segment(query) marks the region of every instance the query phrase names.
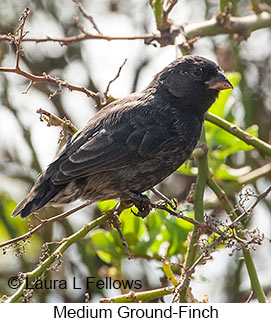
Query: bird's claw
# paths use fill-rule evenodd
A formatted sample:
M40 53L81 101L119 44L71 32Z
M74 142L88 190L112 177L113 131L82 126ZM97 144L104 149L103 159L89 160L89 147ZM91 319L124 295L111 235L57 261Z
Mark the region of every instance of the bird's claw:
M155 203L155 204L158 208L161 207L167 208L169 205L172 209L172 210L176 211L177 209L178 204L177 203L176 199L171 199L173 200L161 200Z
M144 218L150 213L152 206L151 202L147 196L142 194L129 193L129 197L132 201L135 206L138 210L138 212L137 213L132 210L131 211L134 215L139 217Z
M155 188L152 188L151 190L155 195L161 199L161 200L156 203L156 205L164 207L168 207L169 206L175 211L177 209L178 205L178 203L176 199L170 199Z
M171 204L170 205L173 210L176 211L178 206L178 201L174 198L172 199L171 200Z
M134 215L139 217L144 218L150 213L151 209L148 205L148 207L144 206L146 207L140 207L136 205L135 204L136 208L137 206L138 212L134 212L131 208L131 211Z

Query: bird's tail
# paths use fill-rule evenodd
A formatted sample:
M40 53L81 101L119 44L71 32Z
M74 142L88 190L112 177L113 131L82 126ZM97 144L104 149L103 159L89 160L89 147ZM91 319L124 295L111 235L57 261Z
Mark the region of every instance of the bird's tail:
M41 175L41 177L34 185L31 190L28 194L17 206L13 212L11 216L14 217L20 214L23 219L32 213L39 210L44 206L50 202L53 198L59 191L59 189L51 184L51 180L52 179L48 178L44 180Z

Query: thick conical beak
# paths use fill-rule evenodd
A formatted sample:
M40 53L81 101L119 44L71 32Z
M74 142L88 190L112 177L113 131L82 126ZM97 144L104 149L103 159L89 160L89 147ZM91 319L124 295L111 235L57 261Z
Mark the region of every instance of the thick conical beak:
M218 71L218 72L217 76L206 82L204 83L207 84L209 89L223 90L228 89L232 89L233 87L229 80L228 80L222 72Z

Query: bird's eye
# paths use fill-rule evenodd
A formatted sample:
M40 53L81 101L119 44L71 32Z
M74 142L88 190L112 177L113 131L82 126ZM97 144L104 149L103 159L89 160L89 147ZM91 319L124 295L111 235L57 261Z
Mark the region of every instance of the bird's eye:
M202 73L202 69L200 68L198 69L196 69L193 71L196 76L200 76Z

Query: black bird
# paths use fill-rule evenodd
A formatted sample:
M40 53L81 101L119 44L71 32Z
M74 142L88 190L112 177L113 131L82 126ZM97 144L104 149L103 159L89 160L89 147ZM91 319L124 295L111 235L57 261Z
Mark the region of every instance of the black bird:
M76 133L45 171L38 179L25 199L21 201L13 212L12 217L21 214L22 219L47 205L61 205L80 199L92 202L109 199L119 198L123 200L132 201L138 208L142 215L146 215L149 210L145 202L149 200L142 193L156 185L172 173L189 158L199 139L205 113L217 98L220 90L232 88L231 84L223 74L219 66L205 58L197 56L185 56L174 61L157 74L147 88L140 92L136 92L122 99L117 100L109 104L90 119L84 128Z

